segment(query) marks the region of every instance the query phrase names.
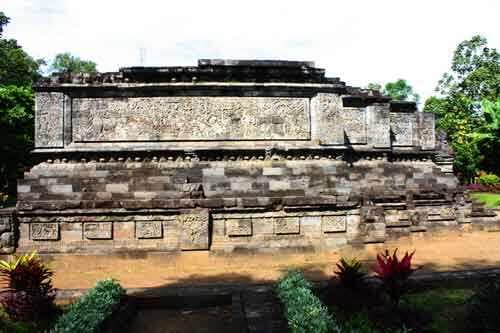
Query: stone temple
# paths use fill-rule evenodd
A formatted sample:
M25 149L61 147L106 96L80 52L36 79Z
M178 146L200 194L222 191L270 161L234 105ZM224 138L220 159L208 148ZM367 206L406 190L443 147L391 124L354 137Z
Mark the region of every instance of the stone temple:
M378 92L349 86L337 78L330 78L312 62L223 60L199 60L196 67L128 67L117 72L92 75L59 75L36 86L36 126L34 155L39 161L18 183L18 201L16 213L1 218L20 251L95 253L125 251L170 251L201 250L218 252L275 250L287 248L320 250L382 242L394 238L441 230L482 228L496 221L495 214L467 200L451 168L452 158L436 139L434 114L418 112L415 103L392 101Z

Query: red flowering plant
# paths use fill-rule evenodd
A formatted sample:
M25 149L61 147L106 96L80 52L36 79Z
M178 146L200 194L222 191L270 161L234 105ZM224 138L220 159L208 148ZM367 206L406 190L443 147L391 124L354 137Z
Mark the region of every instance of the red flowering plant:
M384 288L391 300L396 304L398 304L401 297L407 290L407 281L410 276L417 268L412 268L411 260L415 252L410 253L406 252L402 259L399 259L397 255L397 247L391 255L387 249L384 253L377 254L377 263L374 267L373 270L378 278L382 281Z

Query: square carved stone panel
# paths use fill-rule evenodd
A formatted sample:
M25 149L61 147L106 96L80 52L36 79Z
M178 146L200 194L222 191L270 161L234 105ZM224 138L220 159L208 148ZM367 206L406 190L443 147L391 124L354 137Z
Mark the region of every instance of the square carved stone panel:
M198 213L181 214L177 216L177 221L181 231L181 250L205 250L209 249L209 215L208 211L203 211Z
M330 215L326 216L326 215L321 217L322 231L325 233L341 232L345 232L346 230L346 215Z
M415 122L415 115L406 113L390 113L390 122L392 141L392 146L413 146L413 125Z
M112 222L98 222L94 223L84 223L84 237L88 239L112 239Z
M160 221L138 221L135 223L136 231L136 237L140 239L147 239L162 238L163 236L163 231L162 222Z
M274 218L275 235L276 234L299 234L300 232L300 225L299 218L297 217L276 217L278 218Z
M251 236L252 234L252 222L250 218L243 218L241 219L229 219L225 220L226 230L226 234L231 237L236 236Z
M59 240L59 223L30 223L30 238L33 240Z

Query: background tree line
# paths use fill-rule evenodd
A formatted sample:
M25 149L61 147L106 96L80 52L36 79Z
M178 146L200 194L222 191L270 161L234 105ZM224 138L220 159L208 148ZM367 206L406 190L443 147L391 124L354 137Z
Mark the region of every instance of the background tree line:
M423 111L435 113L437 128L444 131L455 155L454 168L457 175L464 183L473 182L478 173L490 173L490 177L500 183L499 178L491 174L500 175L500 101L499 97L500 85L500 56L496 49L488 47L486 38L479 36L475 36L460 43L454 52L450 70L443 75L436 88L436 95L429 98L425 101ZM403 100L419 102L419 97L405 80L401 79L394 82L389 82L383 87L377 83L370 83L367 88L381 91L396 100Z

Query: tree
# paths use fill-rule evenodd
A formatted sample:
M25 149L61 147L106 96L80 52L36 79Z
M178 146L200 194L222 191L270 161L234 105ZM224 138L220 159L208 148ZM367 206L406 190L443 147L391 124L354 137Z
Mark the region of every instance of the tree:
M87 60L83 60L76 56L68 52L64 53L57 54L52 63L50 67L51 71L55 72L64 73L96 73L97 71L95 62Z
M380 91L381 93L382 89L382 88L381 84L377 83L372 83L374 82L370 83L369 83L366 88L371 90Z
M441 95L431 97L425 102L424 111L436 113L437 127L445 131L455 153L455 169L463 181L472 181L478 170L484 170L496 173L500 173L500 158L497 158L500 147L499 132L494 130L495 109L499 99L500 81L500 57L496 49L487 47L487 40L481 36L474 36L469 40L463 41L457 47L453 56L450 72L444 74L436 89Z
M418 102L420 96L414 92L412 86L408 84L406 80L402 79L398 79L397 81L393 82L389 82L385 84L384 89L384 94L389 96L395 100L400 101L411 101Z
M29 153L33 144L34 93L31 86L39 76L38 72L39 64L20 47L15 39L6 39L0 34L0 132L2 136L0 143L0 207L4 201L15 198L17 178L22 175L23 166L29 164L30 158ZM0 32L10 20L4 13L0 12Z
M35 60L26 53L17 43L16 39L4 39L1 33L10 20L3 12L0 12L0 85L30 85L36 81L39 77L38 70L40 62Z
M443 74L442 78L439 82L436 90L445 96L456 94L463 94L477 103L484 98L495 100L499 97L500 89L500 55L495 48L489 49L486 38L477 35L460 43L454 53L450 72Z

